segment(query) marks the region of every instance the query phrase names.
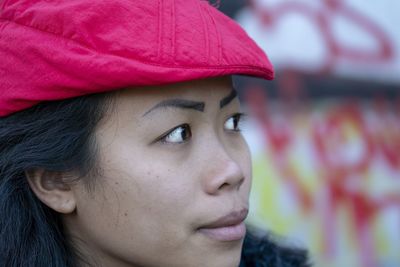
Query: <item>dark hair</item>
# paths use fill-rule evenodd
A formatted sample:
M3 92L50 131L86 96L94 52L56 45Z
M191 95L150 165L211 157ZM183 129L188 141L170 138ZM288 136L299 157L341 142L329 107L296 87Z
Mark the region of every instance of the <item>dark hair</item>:
M266 233L252 227L249 227L244 241L240 265L239 267L309 267L313 266L310 262L307 251L300 247L289 244L287 240L271 233Z
M0 266L16 267L43 266L54 266L58 267L77 266L77 253L67 241L59 215L40 201L31 190L27 181L26 172L34 169L41 168L48 171L61 172L74 172L78 178L84 177L95 169L97 151L95 139L93 134L96 127L106 113L109 94L97 94L53 102L44 102L31 108L0 119ZM90 190L92 184L89 180L85 182Z

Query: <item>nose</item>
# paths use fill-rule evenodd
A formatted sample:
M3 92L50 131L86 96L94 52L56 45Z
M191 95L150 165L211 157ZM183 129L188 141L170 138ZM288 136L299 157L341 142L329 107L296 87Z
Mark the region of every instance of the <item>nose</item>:
M203 179L203 183L204 191L208 194L212 195L216 195L224 191L229 191L238 190L243 183L245 179L244 174L239 164L235 160L231 158L225 153L217 153L219 154L214 154L214 156L210 162L210 169L207 173Z

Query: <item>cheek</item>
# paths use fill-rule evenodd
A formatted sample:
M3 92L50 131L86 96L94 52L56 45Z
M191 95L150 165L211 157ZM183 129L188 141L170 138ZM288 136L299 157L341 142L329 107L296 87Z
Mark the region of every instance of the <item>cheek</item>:
M108 179L115 181L110 183L113 192L119 196L116 199L121 210L119 213L124 215L122 219L128 225L135 224L131 227L143 228L152 228L153 231L161 228L169 232L171 227L182 227L186 217L186 211L193 198L197 187L195 178L193 180L193 173L186 168L182 161L170 157L164 156L159 152L156 158L154 153L142 150L139 157L134 156L121 153L119 157L114 157L112 164L105 173Z
M162 224L159 222L175 222L183 216L176 216L183 211L191 197L193 188L190 184L181 182L182 174L169 168L164 168L161 166L153 166L148 169L142 163L142 167L134 167L130 165L121 166L118 170L126 169L123 175L108 171L106 179L112 180L112 182L108 182L107 188L108 199L113 199L114 205L120 210L114 210L116 216L122 217L121 221L132 227L136 227L140 229L142 227L154 228L167 227L166 223Z
M249 198L250 190L251 190L252 178L252 161L250 152L246 143L245 142L245 146L243 150L241 158L239 162L239 164L243 172L245 179L243 186L243 190L242 191L246 198Z
M135 164L118 164L114 162L113 166L105 169L99 185L95 191L96 196L94 199L88 198L80 200L84 204L80 214L82 227L81 232L88 233L88 238L96 246L132 261L142 260L146 262L150 259L144 258L148 253L148 248L152 248L153 254L165 257L169 254L173 254L180 246L184 252L185 243L192 230L188 224L191 210L190 205L193 199L193 185L184 181L185 174L180 173L175 170L158 165L150 164L143 164L139 167Z
M137 214L139 218L145 218L149 216L165 216L169 214L175 215L175 210L182 210L193 192L192 191L194 187L190 180L185 178L185 170L182 166L183 159L171 157L171 154L176 155L180 155L180 153L163 152L163 150L146 147L131 140L125 140L120 137L103 157L101 161L103 164L104 176L103 180L110 189L110 194L117 194L117 200L120 206L129 211L129 214Z
M239 137L239 139L236 139L230 143L228 143L227 147L230 148L229 151L231 158L238 164L245 179L244 184L243 186L249 190L252 179L252 160L250 150L247 143L243 137Z
M249 148L248 149L247 143L244 143L244 146L241 152L241 157L240 164L243 170L243 172L250 176L251 176L252 170L252 160Z

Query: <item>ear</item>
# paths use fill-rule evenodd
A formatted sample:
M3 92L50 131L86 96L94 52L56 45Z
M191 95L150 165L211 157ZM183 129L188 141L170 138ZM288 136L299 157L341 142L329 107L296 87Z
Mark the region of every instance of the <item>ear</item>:
M41 169L34 169L36 170L26 171L25 173L30 187L35 194L43 203L57 212L66 214L71 213L76 209L76 201L74 193L71 189L71 185L65 182L65 178L62 173L56 172L52 172Z

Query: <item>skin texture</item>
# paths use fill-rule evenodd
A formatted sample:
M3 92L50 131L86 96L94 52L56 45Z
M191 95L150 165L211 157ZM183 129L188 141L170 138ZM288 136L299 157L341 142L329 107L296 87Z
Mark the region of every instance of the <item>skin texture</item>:
M89 193L82 180L66 187L52 186L40 179L40 173L30 183L38 197L49 206L63 213L63 221L74 245L78 247L86 260L97 266L154 266L177 267L184 266L231 267L239 265L243 240L218 241L202 233L199 228L233 212L247 210L251 179L251 161L247 145L232 118L241 108L236 97L222 109L219 102L233 91L230 77L220 77L165 86L121 90L115 95L114 107L97 129L95 135L99 150L100 177L90 177L96 181L95 189ZM174 107L155 107L163 100L178 99L204 102L204 111ZM190 125L191 136L181 133L182 128L173 129L182 124Z

